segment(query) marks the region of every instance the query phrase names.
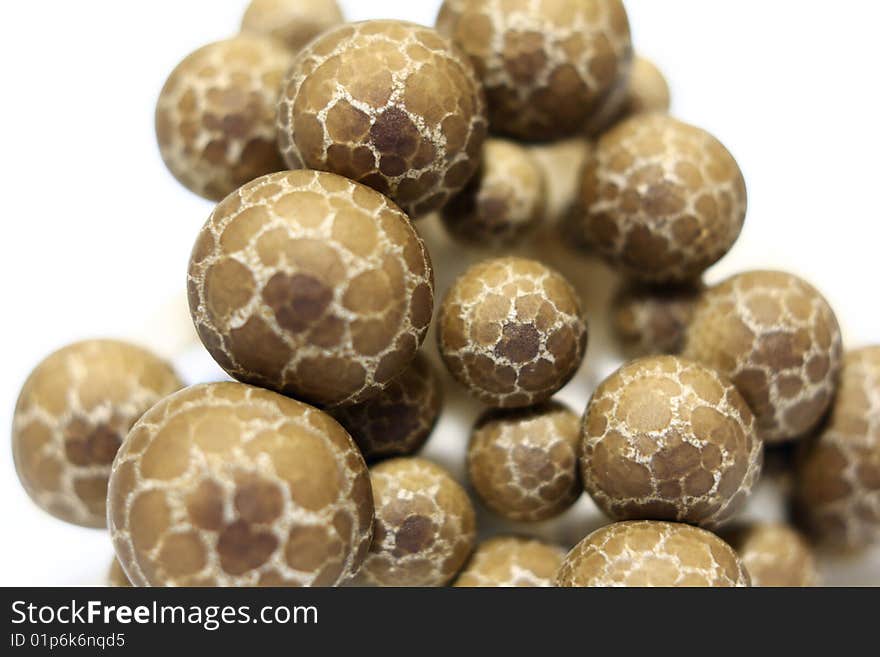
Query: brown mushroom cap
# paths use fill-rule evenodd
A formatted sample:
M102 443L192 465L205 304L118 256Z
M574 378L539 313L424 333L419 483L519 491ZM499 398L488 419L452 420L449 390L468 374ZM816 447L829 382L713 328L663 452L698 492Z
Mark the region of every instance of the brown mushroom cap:
M375 396L361 403L333 410L332 415L349 431L367 461L394 456L406 456L417 452L427 441L439 417L443 402L442 384L430 361L420 352L411 365L386 388Z
M732 548L715 535L705 530L684 524L654 521L630 521L615 523L596 530L571 550L565 558L556 578L557 587L750 587L749 574Z
M475 543L475 513L467 493L443 468L425 459L410 457L392 459L373 466L370 471L375 507L374 539L369 554L359 572L357 581L378 586L443 586L453 579L468 559Z
M669 86L662 72L651 60L641 56L637 56L634 61L629 84L629 91L624 113L629 116L641 113L660 112L666 112L670 109L671 97Z
M373 506L368 471L359 451L347 432L325 412L275 393L239 383L226 382L193 386L164 399L144 414L123 443L112 469L108 495L110 532L119 561L132 583L138 586L310 586L334 586L354 573L365 557L372 536Z
M458 278L444 299L438 322L438 340L441 354L450 372L476 398L494 407L515 408L537 404L548 399L572 378L581 364L586 350L587 328L576 292L563 276L537 261L514 257L505 257L483 261L471 267Z
M487 411L478 419L470 440L467 457L470 480L480 498L491 510L509 519L519 521L541 521L557 516L572 506L582 493L578 461L580 453L580 417L559 403L551 402L525 409Z
M241 35L210 44L188 55L171 73L158 98L155 121L157 137L162 157L171 173L189 190L210 200L219 201L242 185L258 177L285 168L277 143L275 111L282 79L293 58L291 53L276 39L257 35Z
M833 310L818 291L800 278L783 272L753 271L736 275L705 292L696 307L688 331L683 355L717 369L732 380L749 404L757 419L759 436L768 443L801 438L817 426L828 408L837 388L842 356L841 332Z
M582 240L597 249L608 261L634 279L655 284L684 282L698 279L702 272L728 252L740 234L745 218L747 199L745 183L736 161L723 145L707 132L663 114L646 114L632 117L618 124L599 139L594 155L584 168L580 196L580 209L572 228L578 228Z
M481 543L475 550L469 563L456 580L454 586L459 587L553 587L556 575L566 552L560 547L532 539L509 536L492 538Z
M880 345L847 352L844 358L840 384L827 422L815 439L806 443L798 457L796 483L796 503L799 518L814 538L829 546L858 549L880 542Z
M268 35L279 39L292 51L298 51L315 37L330 28L343 22L344 18L337 0L250 0L242 19L241 30L245 33Z
M116 452L132 425L151 405L184 386L169 364L145 349L125 342L110 340L89 340L68 345L44 359L32 372L21 390L14 414L12 436L12 448L16 471L25 489L36 504L59 519L78 525L101 528L106 526L107 481Z
M470 56L486 90L490 112L490 124L493 131L528 140L553 140L578 132L592 112L599 108L620 79L626 80L632 60L632 44L626 11L621 0L574 0L536 3L529 0L445 0L437 19L438 30L449 36Z
M665 77L656 65L644 57L636 55L628 78L622 80L606 98L600 109L592 114L585 127L585 134L592 137L598 136L616 123L636 115L655 112L664 113L669 112L671 101L671 93Z
M755 432L755 420L745 401L730 381L708 367L673 356L659 356L640 359L623 366L600 385L588 405L583 427L582 474L585 488L600 507L615 520L643 519L672 520L713 527L723 524L742 508L760 475L764 447Z
M752 587L809 587L816 586L818 581L817 565L811 548L805 539L794 529L786 525L774 523L757 523L722 532L722 536L739 555L751 579Z
M381 391L410 364L426 334L433 310L433 270L426 248L406 216L392 202L374 190L331 173L300 170L269 175L247 184L218 205L199 234L189 264L189 306L200 338L219 365L235 378L327 407L360 402Z
M376 20L339 26L318 37L300 53L285 83L278 111L278 129L281 149L290 168L309 168L335 172L387 194L415 218L441 208L450 197L462 189L478 167L487 128L484 94L466 57L433 29L401 21Z

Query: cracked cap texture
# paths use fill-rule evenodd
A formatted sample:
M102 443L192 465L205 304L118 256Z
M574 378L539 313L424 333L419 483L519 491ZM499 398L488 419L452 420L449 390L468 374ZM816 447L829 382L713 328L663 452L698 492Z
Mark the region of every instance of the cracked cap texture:
M818 584L818 573L815 559L811 547L800 533L785 525L774 523L758 523L737 528L722 534L723 538L736 550L750 576L752 587L812 587Z
M483 261L473 266L459 277L445 297L439 316L438 339L441 354L450 372L474 397L493 407L509 408L530 406L547 400L574 376L585 355L587 339L587 327L576 292L563 276L537 261L513 256Z
M632 47L628 20L623 3L618 0L445 0L437 19L438 30L448 35L470 56L486 90L492 130L528 140L552 140L572 134L580 129L591 113L598 109L619 78L626 75L632 61Z
M245 33L268 35L280 40L292 51L298 51L315 37L330 28L343 22L343 14L336 0L251 0L242 19L241 30Z
M349 431L367 461L396 456L405 456L417 452L427 441L439 417L443 403L442 383L427 357L419 353L410 366L385 389L367 401L333 410L332 415Z
M610 262L632 278L651 283L669 283L693 280L728 252L740 234L745 219L747 200L745 182L736 161L722 144L706 131L662 114L637 115L618 124L599 139L594 156L584 169L581 183L579 216L576 222L582 241L594 247Z
M262 175L286 168L276 143L275 110L283 77L293 59L292 54L275 39L253 35L241 35L205 46L186 57L171 73L159 96L155 118L157 138L163 160L173 175L190 191L217 202L242 185Z
M653 521L630 521L612 524L594 531L571 550L565 558L556 578L557 586L571 587L750 587L749 576L740 559L731 547L709 531L683 524Z
M20 392L13 419L12 446L15 467L24 488L36 504L57 518L75 524L90 527L106 527L107 484L113 458L130 428L143 413L162 398L181 388L183 384L166 361L135 345L113 340L90 340L71 344L50 355L33 370Z
M475 512L467 494L445 469L425 459L411 457L387 460L370 469L375 508L375 518L373 543L358 576L360 582L378 586L444 586L455 577L469 557L475 543Z
M755 420L745 401L730 381L708 367L673 356L656 356L633 361L619 369L598 387L588 406L583 425L582 475L585 487L599 507L615 520L640 519L672 520L711 527L724 523L743 507L760 475L764 446L755 433Z
M506 518L517 521L541 521L558 516L574 504L583 492L577 463L580 452L580 418L560 403L551 402L523 410L489 411L479 418L472 434L467 455L469 477L474 489L488 508Z
M538 540L516 537L497 537L485 541L478 546L467 566L455 582L455 587L553 587L555 577L566 551L560 547L544 543Z
M323 406L358 403L381 391L410 364L426 334L433 310L433 272L427 250L406 216L382 194L334 174L301 170L269 175L246 185L219 204L200 232L191 256L188 280L190 311L201 339L218 364L238 380L281 392Z
M757 419L759 436L769 443L800 438L812 430L824 415L836 390L842 358L841 332L833 311L818 291L800 278L782 272L754 271L736 275L706 291L697 305L688 330L683 355L715 368L731 379L749 404Z
M503 246L515 244L536 227L543 217L545 202L545 187L541 169L525 147L510 141L489 138L484 146L481 170L471 180L467 187L444 207L442 217L445 227L454 238L463 243L483 247Z
M387 194L415 218L441 208L450 197L462 189L478 167L487 128L484 94L466 57L433 29L401 21L382 20L342 25L317 38L299 54L284 85L278 110L279 144L289 167L332 171Z
M880 345L847 352L844 359L840 385L827 422L817 437L805 445L797 460L796 503L799 518L814 537L829 546L858 549L880 541Z
M163 400L142 417L125 440L114 463L109 488L109 525L117 557L134 586L333 586L352 574L361 563L370 545L373 510L369 474L358 449L345 430L326 413L275 393L236 382L196 385Z

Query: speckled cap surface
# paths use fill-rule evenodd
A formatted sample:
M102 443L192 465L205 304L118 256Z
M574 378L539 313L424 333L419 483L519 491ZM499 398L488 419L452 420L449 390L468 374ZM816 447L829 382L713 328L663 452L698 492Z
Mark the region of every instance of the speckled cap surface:
M358 582L378 586L444 586L453 579L466 562L474 546L476 533L474 509L467 494L445 469L430 461L415 457L390 459L373 466L370 471L375 507L374 539L368 555L358 575Z
M548 402L540 405L523 409L488 411L478 418L470 439L467 456L468 471L471 483L484 504L499 515L515 521L541 521L557 516L572 506L582 493L578 461L581 449L579 417L560 403Z
M566 553L562 548L532 539L511 536L490 538L478 545L468 564L456 580L454 586L460 587L554 587L555 575Z
M188 189L210 200L219 201L242 185L258 177L285 168L277 143L275 109L283 76L293 60L291 53L274 38L248 34L209 44L189 55L171 73L159 96L155 120L157 137L162 157L172 174Z
M616 125L598 140L594 156L584 168L580 196L580 216L576 224L583 239L629 277L651 283L671 283L697 280L702 272L728 252L740 234L745 219L747 198L744 178L734 158L717 139L705 131L663 114L637 115Z
M150 352L135 345L115 340L89 340L69 345L55 352L38 364L22 387L14 412L12 434L12 451L17 473L26 491L37 505L61 520L89 527L106 527L107 481L115 454L132 425L151 405L184 386L169 364Z
M629 521L615 523L597 530L581 541L565 558L556 578L557 586L575 587L750 587L750 578L740 559L731 547L709 531L683 524L654 521Z
M443 404L443 388L439 377L427 357L420 352L410 366L385 389L367 401L333 410L332 415L348 430L368 461L389 457L410 455L418 451L428 439L439 417Z
M444 299L438 320L438 340L441 354L450 372L476 398L492 407L515 408L536 404L548 399L574 376L584 357L587 340L587 325L575 290L563 276L538 261L515 257L502 257L481 262L471 267L458 278Z
M431 28L400 21L376 20L339 26L323 34L300 53L286 80L278 110L279 144L289 167L331 171L367 185L391 197L414 218L441 208L451 196L463 188L477 168L487 130L484 94L466 57L447 40Z
M384 196L367 187L333 174L301 170L268 175L243 187L218 205L200 232L191 256L188 279L190 309L198 334L217 363L238 380L268 388L326 407L357 403L381 391L410 364L426 334L433 310L433 272L428 252L406 216Z
M804 446L797 463L796 496L799 517L813 536L827 545L848 548L860 548L880 541L880 346L872 346L848 352L844 359L840 385L828 420L818 436Z
M601 383L588 405L583 426L582 474L585 488L602 510L615 520L642 519L670 520L714 527L730 519L743 507L760 475L763 458L763 445L756 435L754 418L745 401L730 381L708 367L673 356L657 356L639 359L626 364Z
M791 274L771 271L753 271L736 275L704 292L695 309L687 334L683 355L717 369L732 380L749 404L757 419L759 436L769 443L799 438L811 431L823 417L836 391L842 359L842 344L840 328L833 311L822 295L807 282Z
M345 430L326 413L272 392L236 382L195 385L163 400L142 417L125 440L113 465L108 496L109 527L118 559L132 583L139 586L333 586L353 574L364 559L372 537L373 505L368 471L358 449Z
M625 79L633 59L629 23L623 3L618 0L445 0L437 19L438 30L452 38L471 57L489 99L490 121L493 131L528 140L551 140L570 135L579 130L590 114L598 108L620 79Z

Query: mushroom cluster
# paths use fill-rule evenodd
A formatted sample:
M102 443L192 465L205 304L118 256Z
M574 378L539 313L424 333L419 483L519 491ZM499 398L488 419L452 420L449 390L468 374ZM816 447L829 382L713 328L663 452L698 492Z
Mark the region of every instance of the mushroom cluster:
M844 351L841 329L828 299L801 277L775 270L747 271L711 285L705 271L731 251L743 228L748 204L745 178L733 154L713 134L670 115L670 88L658 67L634 51L627 13L621 0L444 0L434 27L391 19L347 23L336 0L252 0L237 35L196 49L172 71L157 100L156 137L166 167L185 187L216 204L193 237L186 282L191 319L204 348L232 380L183 382L166 359L125 341L93 340L69 345L39 363L22 388L11 433L15 466L24 488L38 506L67 523L108 529L115 554L108 580L115 586L800 586L819 582L814 544L855 550L880 541L880 346ZM763 451L793 445L785 522L757 522L747 511L762 477ZM633 361L602 368L587 335L604 319ZM590 528L555 531L589 497L606 517ZM592 293L607 286L582 265L593 256L621 280L603 308ZM472 425L447 452L434 449L433 435L452 417Z

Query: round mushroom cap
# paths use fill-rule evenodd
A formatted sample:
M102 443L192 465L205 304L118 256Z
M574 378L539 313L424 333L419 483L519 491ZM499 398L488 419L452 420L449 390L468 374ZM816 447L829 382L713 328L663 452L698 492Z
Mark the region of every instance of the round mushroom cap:
M491 406L501 408L518 408L533 405L547 400L573 377L582 363L586 351L587 327L576 291L561 274L537 261L515 257L505 257L483 261L471 267L457 279L443 301L438 322L438 341L441 354L450 372L474 397Z
M518 521L540 521L558 516L572 506L582 494L578 463L580 452L580 421L577 415L561 404L551 402L524 409L486 411L478 420L473 431L467 453L468 470L471 483L484 504L493 511L508 519Z
M554 587L555 576L566 552L560 547L532 539L509 536L489 539L480 544L474 552L469 563L456 580L454 586L460 587Z
M668 84L662 73L653 62L637 54L627 77L619 79L612 91L606 97L600 108L591 114L583 132L590 137L595 137L603 133L616 123L639 114L655 112L666 113L670 110L671 96Z
M367 461L396 456L406 456L417 452L427 441L439 417L443 403L443 391L440 379L427 357L420 352L408 368L380 393L364 402L334 410L332 414L350 433Z
M16 471L25 490L38 506L61 520L86 527L102 528L106 526L107 481L116 452L131 427L141 415L162 398L181 388L183 384L167 362L148 351L130 343L113 340L89 340L69 345L53 353L36 366L22 387L14 413L12 435L12 449Z
M628 88L629 92L624 111L627 116L643 113L658 112L668 112L671 104L671 93L665 77L655 63L645 57L637 56L634 61Z
M293 59L289 50L274 38L245 34L204 46L186 57L171 73L159 96L155 119L157 138L162 158L173 176L192 192L213 201L219 201L242 185L256 178L285 168L277 143L275 110L283 77Z
M844 358L840 384L827 421L814 439L806 442L797 458L795 491L798 516L812 537L830 547L857 549L880 543L880 346L872 346L848 352Z
M111 473L108 498L110 531L117 557L133 585L141 586L334 586L353 575L365 557L372 537L373 505L368 471L358 449L346 431L327 414L315 408L273 392L238 383L224 382L192 386L164 399L148 411L133 428L120 449Z
M334 174L301 170L268 175L244 186L218 205L200 232L190 259L188 282L190 311L200 338L219 365L239 381L262 386L327 408L361 402L385 389L411 363L426 334L433 313L433 271L426 247L402 211L378 192Z
M593 532L579 543L566 556L556 577L556 585L565 587L750 587L749 576L741 560L730 546L715 535L703 529L683 524L655 521L627 521L608 525Z
M334 172L385 193L415 218L439 209L468 182L478 168L487 128L484 95L469 61L452 43L430 28L395 20L376 20L339 26L321 35L301 51L287 77L278 110L279 143L289 168L309 168Z
M753 271L736 275L704 292L694 311L687 333L684 356L701 362L721 372L732 380L756 416L759 436L769 444L801 438L814 429L824 416L836 391L842 359L841 331L833 310L818 291L800 278L783 272Z
M242 18L241 30L245 33L268 35L278 39L294 52L298 51L318 35L330 28L345 21L337 0L251 0Z
M581 464L584 487L600 508L615 520L645 519L672 520L716 528L730 519L743 507L760 475L764 446L755 433L755 420L745 401L730 381L708 367L675 356L657 356L636 360L623 366L599 385L588 406L583 425L583 446Z
M475 512L467 494L445 469L422 458L410 457L391 459L377 464L370 469L375 508L374 538L370 551L358 575L358 582L376 586L444 586L452 580L466 563L475 543Z
M723 537L739 555L750 576L753 587L812 587L817 585L819 577L816 562L811 548L803 536L787 525L776 523L755 523L755 524L737 527L723 533Z
M637 115L616 125L599 139L593 156L584 168L579 201L580 208L570 227L580 233L580 240L592 246L612 264L632 279L655 284L679 283L697 280L704 271L727 253L738 238L745 220L747 200L745 182L738 165L727 149L714 137L705 131L663 114Z
M533 2L529 0L445 0L437 18L437 29L452 38L470 57L485 88L489 104L492 131L527 140L552 140L572 135L579 130L590 115L600 107L615 87L627 78L633 57L629 21L621 0L568 0L564 2Z

